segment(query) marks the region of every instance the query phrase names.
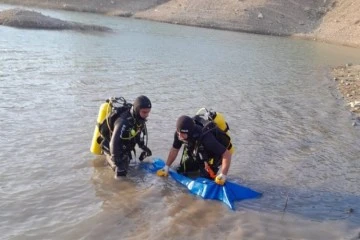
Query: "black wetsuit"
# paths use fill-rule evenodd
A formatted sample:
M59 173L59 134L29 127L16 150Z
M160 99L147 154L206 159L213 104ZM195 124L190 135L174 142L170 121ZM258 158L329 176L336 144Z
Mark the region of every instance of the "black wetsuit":
M146 148L143 137L146 132L145 121L137 121L135 117L128 111L122 114L115 120L114 125L114 130L113 130L110 142L110 153L112 161L114 162L118 169L117 168L118 173L123 171L125 177L127 173L128 166L131 159L132 158L131 151L135 151L135 146L137 143L139 147L143 149Z
M201 126L196 125L194 130L192 132L188 137L187 142L183 142L179 140L177 132L175 132L173 146L176 149L180 149L183 143L185 143L184 150L178 170L179 173L193 172L194 171L200 170L200 176L209 178L209 174L204 170L204 162L208 162L208 163L212 170L216 173L218 170L222 162L222 156L226 150L225 146L219 142L215 136L214 131L208 131L204 133Z

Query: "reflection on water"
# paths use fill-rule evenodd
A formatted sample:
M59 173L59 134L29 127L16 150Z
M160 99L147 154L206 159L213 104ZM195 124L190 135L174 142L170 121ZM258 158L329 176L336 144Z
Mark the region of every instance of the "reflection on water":
M229 32L86 14L44 10L46 14L66 20L100 24L114 28L115 34L88 34L69 31L48 31L24 30L0 27L0 92L3 99L0 103L2 146L0 166L1 192L0 229L5 239L156 239L169 238L218 239L226 236L230 239L348 239L359 233L360 218L358 212L359 192L359 130L351 126L351 116L331 82L327 70L328 66L350 62L359 63L360 50L304 41ZM173 182L141 171L134 166L127 180L116 182L110 169L104 166L102 158L91 156L89 149L99 106L108 97L121 95L131 102L140 94L146 94L153 101L153 109L148 123L150 146L155 156L165 158L171 145L176 118L183 114L193 114L201 107L213 108L224 113L229 124L236 149L229 176L233 180L263 193L263 198L236 203L235 213L219 202L204 200L189 194L187 190Z

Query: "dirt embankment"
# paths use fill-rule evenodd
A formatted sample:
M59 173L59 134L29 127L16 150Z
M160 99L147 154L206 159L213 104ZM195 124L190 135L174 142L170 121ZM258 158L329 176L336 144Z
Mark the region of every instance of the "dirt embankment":
M215 1L201 0L61 0L0 0L0 2L4 3L79 11L83 11L127 17L131 17L180 24L247 32L285 36L291 36L356 47L360 47L360 0L303 0L299 1L291 0L219 0Z

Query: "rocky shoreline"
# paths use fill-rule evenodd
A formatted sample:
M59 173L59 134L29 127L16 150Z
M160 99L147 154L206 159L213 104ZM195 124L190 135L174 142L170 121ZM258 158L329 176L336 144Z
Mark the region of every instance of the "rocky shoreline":
M343 66L334 67L332 70L333 79L337 82L337 87L339 91L342 95L350 111L357 116L355 120L354 125L360 125L360 65L353 65L350 63Z
M83 24L81 23L65 21L47 16L44 15L38 12L25 10L18 8L6 10L0 12L0 25L15 27L20 28L42 29L55 30L69 30L88 31L92 31L109 32L113 30L103 26Z

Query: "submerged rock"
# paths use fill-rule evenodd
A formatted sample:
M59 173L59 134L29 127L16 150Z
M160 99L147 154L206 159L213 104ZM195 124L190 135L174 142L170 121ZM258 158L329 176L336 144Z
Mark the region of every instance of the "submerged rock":
M47 16L44 15L38 12L21 9L17 8L8 10L0 11L0 25L2 25L20 28L42 29L63 30L69 30L92 31L98 31L107 32L113 30L107 27L95 25L91 25L79 23L75 22L65 21Z

